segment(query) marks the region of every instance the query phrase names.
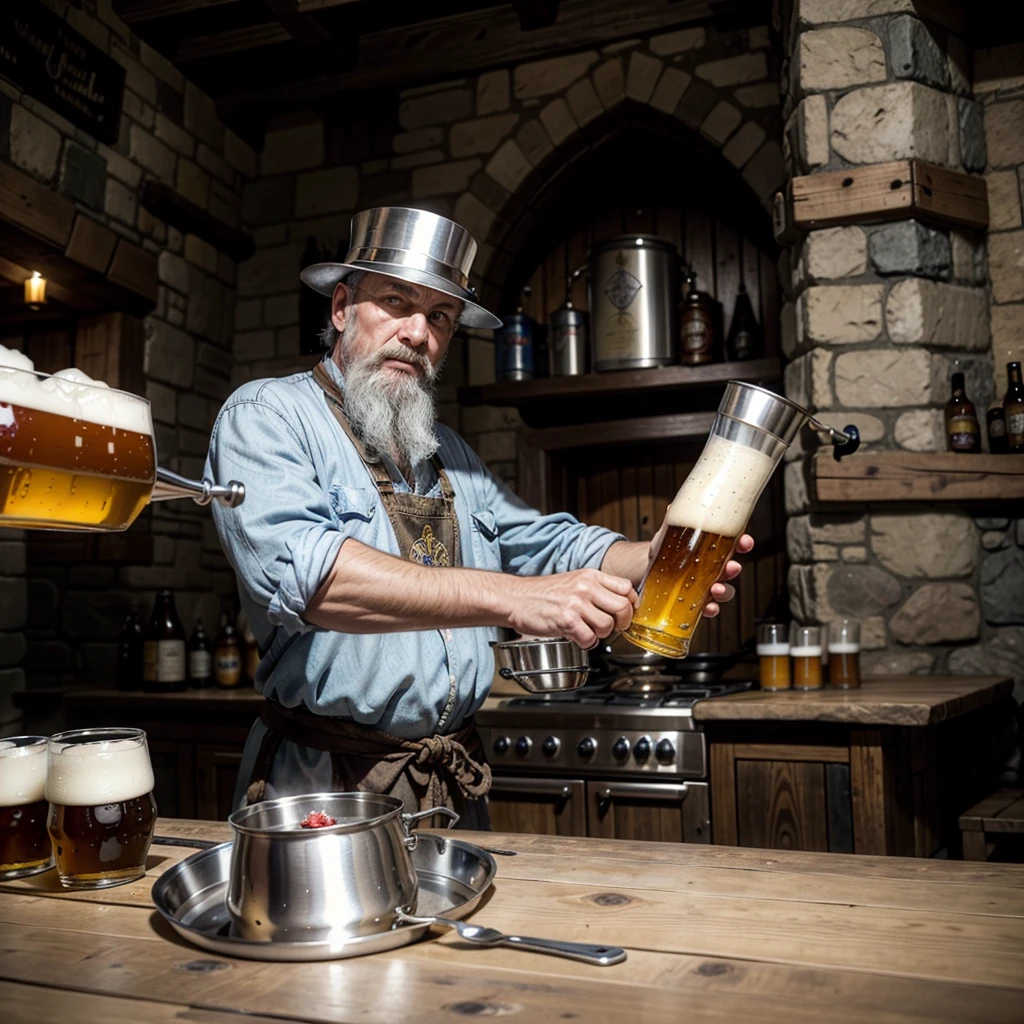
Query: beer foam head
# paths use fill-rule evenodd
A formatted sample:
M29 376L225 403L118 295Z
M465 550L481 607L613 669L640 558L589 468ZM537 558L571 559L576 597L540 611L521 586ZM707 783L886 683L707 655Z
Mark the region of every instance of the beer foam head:
M46 743L21 746L6 742L0 745L0 807L10 807L44 800L47 771Z
M756 644L756 653L760 656L782 656L790 654L790 646L788 643L777 642Z
M674 499L668 513L668 525L689 528L733 538L742 533L759 496L775 467L775 461L763 453L738 442L713 434L709 438L701 455Z
M23 353L0 346L0 403L19 406L114 428L152 434L152 421L149 403L141 397L111 389L105 382L94 380L77 368L64 369L48 377L37 377L31 360Z
M49 802L72 806L94 806L128 801L151 792L154 786L153 772L146 745L125 739L57 745L56 752L51 748L45 793Z
M828 650L830 653L843 654L852 654L859 653L861 644L848 641L830 641L828 645Z

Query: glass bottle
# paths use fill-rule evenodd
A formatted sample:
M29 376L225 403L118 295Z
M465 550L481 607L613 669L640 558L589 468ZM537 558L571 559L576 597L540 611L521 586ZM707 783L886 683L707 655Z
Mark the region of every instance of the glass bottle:
M954 452L978 453L981 449L981 433L975 406L966 395L964 376L963 372L954 372L951 379L951 396L946 404L944 413L947 449Z
M1021 362L1016 361L1007 363L1008 384L1003 404L1006 426L1007 448L1010 453L1024 453L1024 385L1022 379Z
M260 653L258 643L254 634L247 623L243 632L243 669L246 680L252 684L255 680L255 675L260 662Z
M726 346L727 359L735 361L744 361L760 358L763 354L763 335L755 317L752 305L744 284L741 281Z
M680 362L686 365L698 365L714 362L714 306L710 295L696 290L697 272L690 267L687 274L685 295L680 305L679 328Z
M187 650L188 674L188 682L190 686L199 689L207 688L213 685L213 662L211 648L201 620L197 619L194 631L189 641Z
M989 451L993 454L1003 454L1008 452L1008 445L1005 412L1001 401L997 400L988 409L986 415L986 424L989 443Z
M124 626L120 635L116 661L116 688L121 691L138 691L143 689L143 634L137 611L133 609L126 617Z
M186 680L186 636L176 610L173 594L170 590L162 590L157 595L152 614L145 635L143 649L143 689L149 692L170 692L184 690Z
M238 687L242 677L242 660L236 631L233 625L225 619L223 623L215 645L213 661L214 681L219 688L232 689Z

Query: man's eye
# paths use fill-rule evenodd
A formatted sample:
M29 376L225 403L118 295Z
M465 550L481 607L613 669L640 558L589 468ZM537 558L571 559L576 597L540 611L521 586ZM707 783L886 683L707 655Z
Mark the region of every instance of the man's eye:
M383 302L391 307L395 307L403 302L400 297L393 295L383 297Z
M451 320L448 314L441 311L435 311L430 314L432 320L437 323L444 324L450 323Z

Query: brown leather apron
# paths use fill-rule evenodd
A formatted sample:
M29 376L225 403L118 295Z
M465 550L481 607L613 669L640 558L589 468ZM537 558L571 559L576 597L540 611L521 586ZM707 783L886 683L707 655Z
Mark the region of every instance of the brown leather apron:
M448 806L463 816L463 825L475 828L488 827L485 797L491 783L490 767L483 760L483 748L471 719L456 733L409 741L349 720L316 715L303 707L287 708L268 698L260 715L268 730L259 749L246 795L248 804L263 799L274 756L284 739L331 754L333 788L339 791L359 790L395 795L423 810L433 806ZM454 491L436 455L433 460L443 496L437 498L397 491L383 463L370 459L343 412L343 395L322 362L312 372L342 430L351 441L377 488L397 542L401 557L430 567L461 566L460 541ZM453 679L440 723L443 727L455 703L456 686Z

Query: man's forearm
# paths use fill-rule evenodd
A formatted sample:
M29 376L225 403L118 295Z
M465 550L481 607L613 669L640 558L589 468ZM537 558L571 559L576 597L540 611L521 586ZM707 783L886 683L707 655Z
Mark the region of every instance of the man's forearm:
M377 550L350 538L343 544L333 567L305 610L304 619L314 625L346 633L378 633L451 627L508 625L509 592L515 578L499 573L473 569L426 567Z
M608 548L601 565L601 571L628 579L637 587L647 568L650 544L646 542L617 541Z

